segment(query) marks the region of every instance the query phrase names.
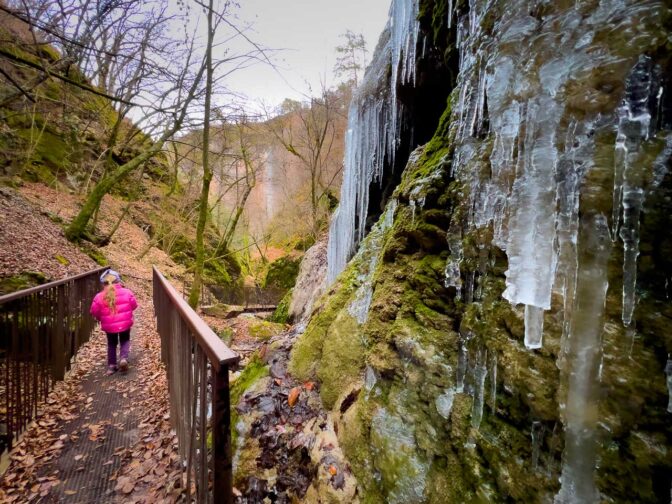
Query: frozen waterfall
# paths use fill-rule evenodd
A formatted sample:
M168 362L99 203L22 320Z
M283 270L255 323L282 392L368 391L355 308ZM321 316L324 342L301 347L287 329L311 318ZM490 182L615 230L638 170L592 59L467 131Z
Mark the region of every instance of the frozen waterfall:
M393 165L399 138L401 107L397 102L397 84L415 83L415 64L419 25L417 20L418 5L416 0L392 0L388 23L365 75L353 98L349 113L345 144L344 173L339 206L332 219L329 232L327 282L332 283L343 269L366 232L366 224L369 202L369 185L377 181L381 182L385 161ZM381 91L379 85L388 81L387 74L390 64L392 68L389 86Z

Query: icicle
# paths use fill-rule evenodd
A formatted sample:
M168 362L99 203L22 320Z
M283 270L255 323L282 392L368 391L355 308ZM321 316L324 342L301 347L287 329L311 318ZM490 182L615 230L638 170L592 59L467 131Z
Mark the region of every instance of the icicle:
M574 301L576 293L576 281L578 264L577 249L577 240L579 221L579 188L585 174L586 167L583 160L591 156L594 146L591 137L587 133L593 129L593 123L579 123L574 121L569 124L565 141L565 151L558 165L556 196L557 211L556 232L557 242L556 251L558 259L556 286L563 298L563 318L561 342L561 349L558 360L558 366L562 368L570 326Z
M561 488L555 499L556 504L590 503L599 502L599 493L595 485L596 445L595 433L597 421L597 379L601 358L601 336L603 329L603 319L607 288L607 264L611 249L611 241L607 219L602 215L596 215L582 223L579 244L583 255L577 278L578 286L574 312L572 318L566 359L568 368L562 373L568 379L566 404L564 408L565 444L560 482Z
M465 379L468 363L468 350L465 344L461 342L458 354L458 359L456 373L456 392L460 393L464 392L464 387Z
M456 287L456 300L462 300L462 282L460 268L463 258L462 238L460 224L456 221L451 223L446 236L450 253L446 263L444 274L444 286L447 288L452 287Z
M639 255L639 244L640 214L644 196L644 190L638 187L636 188L629 188L624 192L623 199L623 225L620 230L619 234L624 246L623 279L623 297L622 318L623 322L626 326L631 323L635 305L637 270L637 259Z
M509 205L513 210L509 222L507 253L509 260L504 297L512 303L530 305L538 308L549 309L556 262L557 258L554 249L556 212L555 207L555 169L558 155L555 146L555 133L559 119L559 109L555 101L547 97L541 96L528 104L524 150L518 157L519 164ZM539 320L538 315L528 320Z
M529 305L525 305L525 333L524 342L527 349L537 349L542 347L543 323L544 309Z
M371 392L375 386L377 382L377 378L376 373L370 366L367 366L365 372L364 387L368 394Z
M475 386L471 420L471 426L478 430L482 421L485 395L485 382L487 374L487 350L480 350L477 355L477 360L474 369L474 386Z
M667 412L672 413L672 359L668 358L665 369L667 385L669 397L668 401Z
M373 294L373 278L383 244L385 233L393 223L393 217L397 207L397 199L392 199L388 204L383 215L373 228L367 246L362 248L359 254L368 254L369 258L366 270L359 279L361 283L355 294L354 298L347 311L356 319L359 324L363 324L367 321L370 306Z
M366 233L366 224L369 201L369 186L374 180L382 183L384 165L394 166L395 154L399 144L403 107L397 103L397 85L402 84L415 84L416 49L419 31L418 6L416 0L393 0L390 10L387 33L390 39L379 42L382 49L376 52L362 82L354 94L348 116L348 128L345 141L344 172L339 206L332 219L329 232L327 282L331 285L343 269ZM385 82L390 64L392 69L389 88L380 91L379 82Z
M449 388L442 394L438 396L435 400L435 405L438 413L445 419L449 419L453 404L456 391L457 390L453 388Z
M453 0L448 0L448 13L447 24L449 31L452 27L453 7Z
M533 469L536 470L538 466L540 452L540 448L543 441L544 428L543 424L539 421L533 421L531 430L532 452L532 457L531 464Z
M498 360L497 355L493 353L491 360L490 379L491 391L491 399L490 403L492 412L495 413L496 411L497 382L497 374Z
M474 300L474 291L475 275L475 271L471 271L467 273L466 287L465 290L465 303L472 303Z

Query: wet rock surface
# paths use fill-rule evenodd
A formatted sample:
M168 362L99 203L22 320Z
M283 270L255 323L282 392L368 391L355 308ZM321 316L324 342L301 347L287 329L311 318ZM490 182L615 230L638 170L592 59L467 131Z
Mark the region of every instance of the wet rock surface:
M238 414L238 420L235 428L238 434L234 457L234 483L238 492L235 502L242 503L275 502L280 503L299 502L324 502L328 497L330 502L354 502L356 498L356 482L339 446L331 416L321 405L318 386L312 381L300 382L287 373L287 365L292 344L298 335L294 330L273 338L258 352L258 356L268 369L268 375L250 384L235 407Z

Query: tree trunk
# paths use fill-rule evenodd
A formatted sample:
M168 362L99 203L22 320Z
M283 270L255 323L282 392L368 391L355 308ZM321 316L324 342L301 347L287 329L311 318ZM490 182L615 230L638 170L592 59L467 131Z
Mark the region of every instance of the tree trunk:
M209 0L208 9L208 36L206 50L206 74L205 107L203 133L202 160L203 166L203 177L199 211L196 233L196 258L194 276L188 299L189 305L195 309L198 305L200 296L204 263L204 235L209 207L208 201L210 184L213 177L213 173L209 163L210 125L211 102L213 81L212 49L214 36L213 23L213 0Z
M112 188L132 172L154 156L160 151L165 141L166 134L151 147L151 149L137 156L110 173L108 172L96 185L91 192L77 215L66 229L65 234L70 241L76 241L81 239L84 235L88 224L92 216L99 208L103 198Z

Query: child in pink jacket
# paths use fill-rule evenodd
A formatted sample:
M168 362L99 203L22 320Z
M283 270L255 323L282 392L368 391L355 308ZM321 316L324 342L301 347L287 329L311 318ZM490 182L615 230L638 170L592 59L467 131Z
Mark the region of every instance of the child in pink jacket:
M122 286L120 274L108 268L99 278L104 285L104 289L94 297L90 310L93 317L100 321L102 330L107 333L108 350L107 355L108 375L115 373L118 369L124 372L128 369L128 357L130 345L130 329L133 324L133 312L138 306L132 291ZM119 366L117 369L117 361L116 348L120 342L120 355Z

